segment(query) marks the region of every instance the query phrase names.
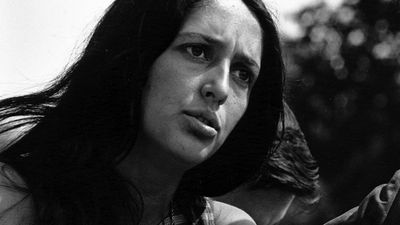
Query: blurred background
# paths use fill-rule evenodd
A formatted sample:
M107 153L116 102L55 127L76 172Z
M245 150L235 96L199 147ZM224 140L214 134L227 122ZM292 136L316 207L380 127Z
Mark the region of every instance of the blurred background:
M395 171L400 168L400 8L399 0L265 0L275 15L281 31L287 69L287 79L286 98L296 114L306 136L312 152L320 164L321 182L323 193L321 204L307 214L299 214L295 220L287 218L281 224L320 224L355 206L377 185L387 182ZM78 55L95 23L112 0L87 0L83 1L39 0L32 1L14 0L0 0L0 98L31 92L42 87L73 62Z
M355 206L376 186L389 180L395 171L400 168L400 20L400 8L399 1L383 0L347 0L334 10L322 2L306 7L291 15L300 25L301 34L293 39L285 39L284 44L288 77L287 97L296 114L305 134L312 152L319 162L322 186L324 191L321 203L308 217L304 215L304 222L286 223L290 224L318 224Z

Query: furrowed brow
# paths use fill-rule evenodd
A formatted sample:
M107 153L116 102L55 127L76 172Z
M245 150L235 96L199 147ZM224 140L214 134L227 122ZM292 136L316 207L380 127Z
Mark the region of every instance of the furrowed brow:
M222 41L205 34L192 32L183 32L178 34L178 38L183 38L198 39L202 39L207 42L211 44L213 44L222 45L223 43Z
M240 54L235 57L236 59L237 60L242 62L248 65L248 66L253 67L259 70L260 69L260 65L254 60L249 56L245 54Z
M186 39L194 39L203 40L210 44L218 45L219 46L223 46L224 42L223 41L218 39L202 33L192 32L183 32L178 34L178 38ZM241 53L234 57L238 60L241 61L249 66L250 66L259 70L260 69L260 65L248 55L244 53Z

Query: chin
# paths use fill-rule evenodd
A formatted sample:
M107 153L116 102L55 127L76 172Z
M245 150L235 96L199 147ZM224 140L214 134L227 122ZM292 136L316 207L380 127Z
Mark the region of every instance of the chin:
M181 152L178 157L186 164L190 167L193 167L203 162L209 158L214 152L211 150L207 148L199 149L192 148L187 151Z
M214 142L209 143L211 142L206 143L189 137L185 140L181 140L179 144L175 146L174 151L173 151L176 159L177 158L182 162L188 166L190 168L195 166L203 162L213 155L216 151L216 147Z

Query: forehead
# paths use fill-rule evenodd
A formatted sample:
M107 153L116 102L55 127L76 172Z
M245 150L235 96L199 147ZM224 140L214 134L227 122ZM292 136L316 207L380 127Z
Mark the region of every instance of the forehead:
M182 27L180 32L197 33L204 34L224 43L232 45L231 47L237 47L242 50L247 51L253 55L258 51L261 51L262 39L262 30L256 18L241 0L206 0L202 5L194 9L192 13L188 17Z

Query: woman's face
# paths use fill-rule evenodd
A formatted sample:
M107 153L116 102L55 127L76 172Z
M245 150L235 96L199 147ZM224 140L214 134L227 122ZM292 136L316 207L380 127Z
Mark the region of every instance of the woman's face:
M193 166L203 161L214 153L220 147L246 110L251 89L259 74L262 52L262 31L256 19L241 0L214 0L196 9L189 15L175 39L167 49L156 59L149 72L149 79L143 94L143 117L138 144L149 149L157 149L157 154L167 154L189 166Z

